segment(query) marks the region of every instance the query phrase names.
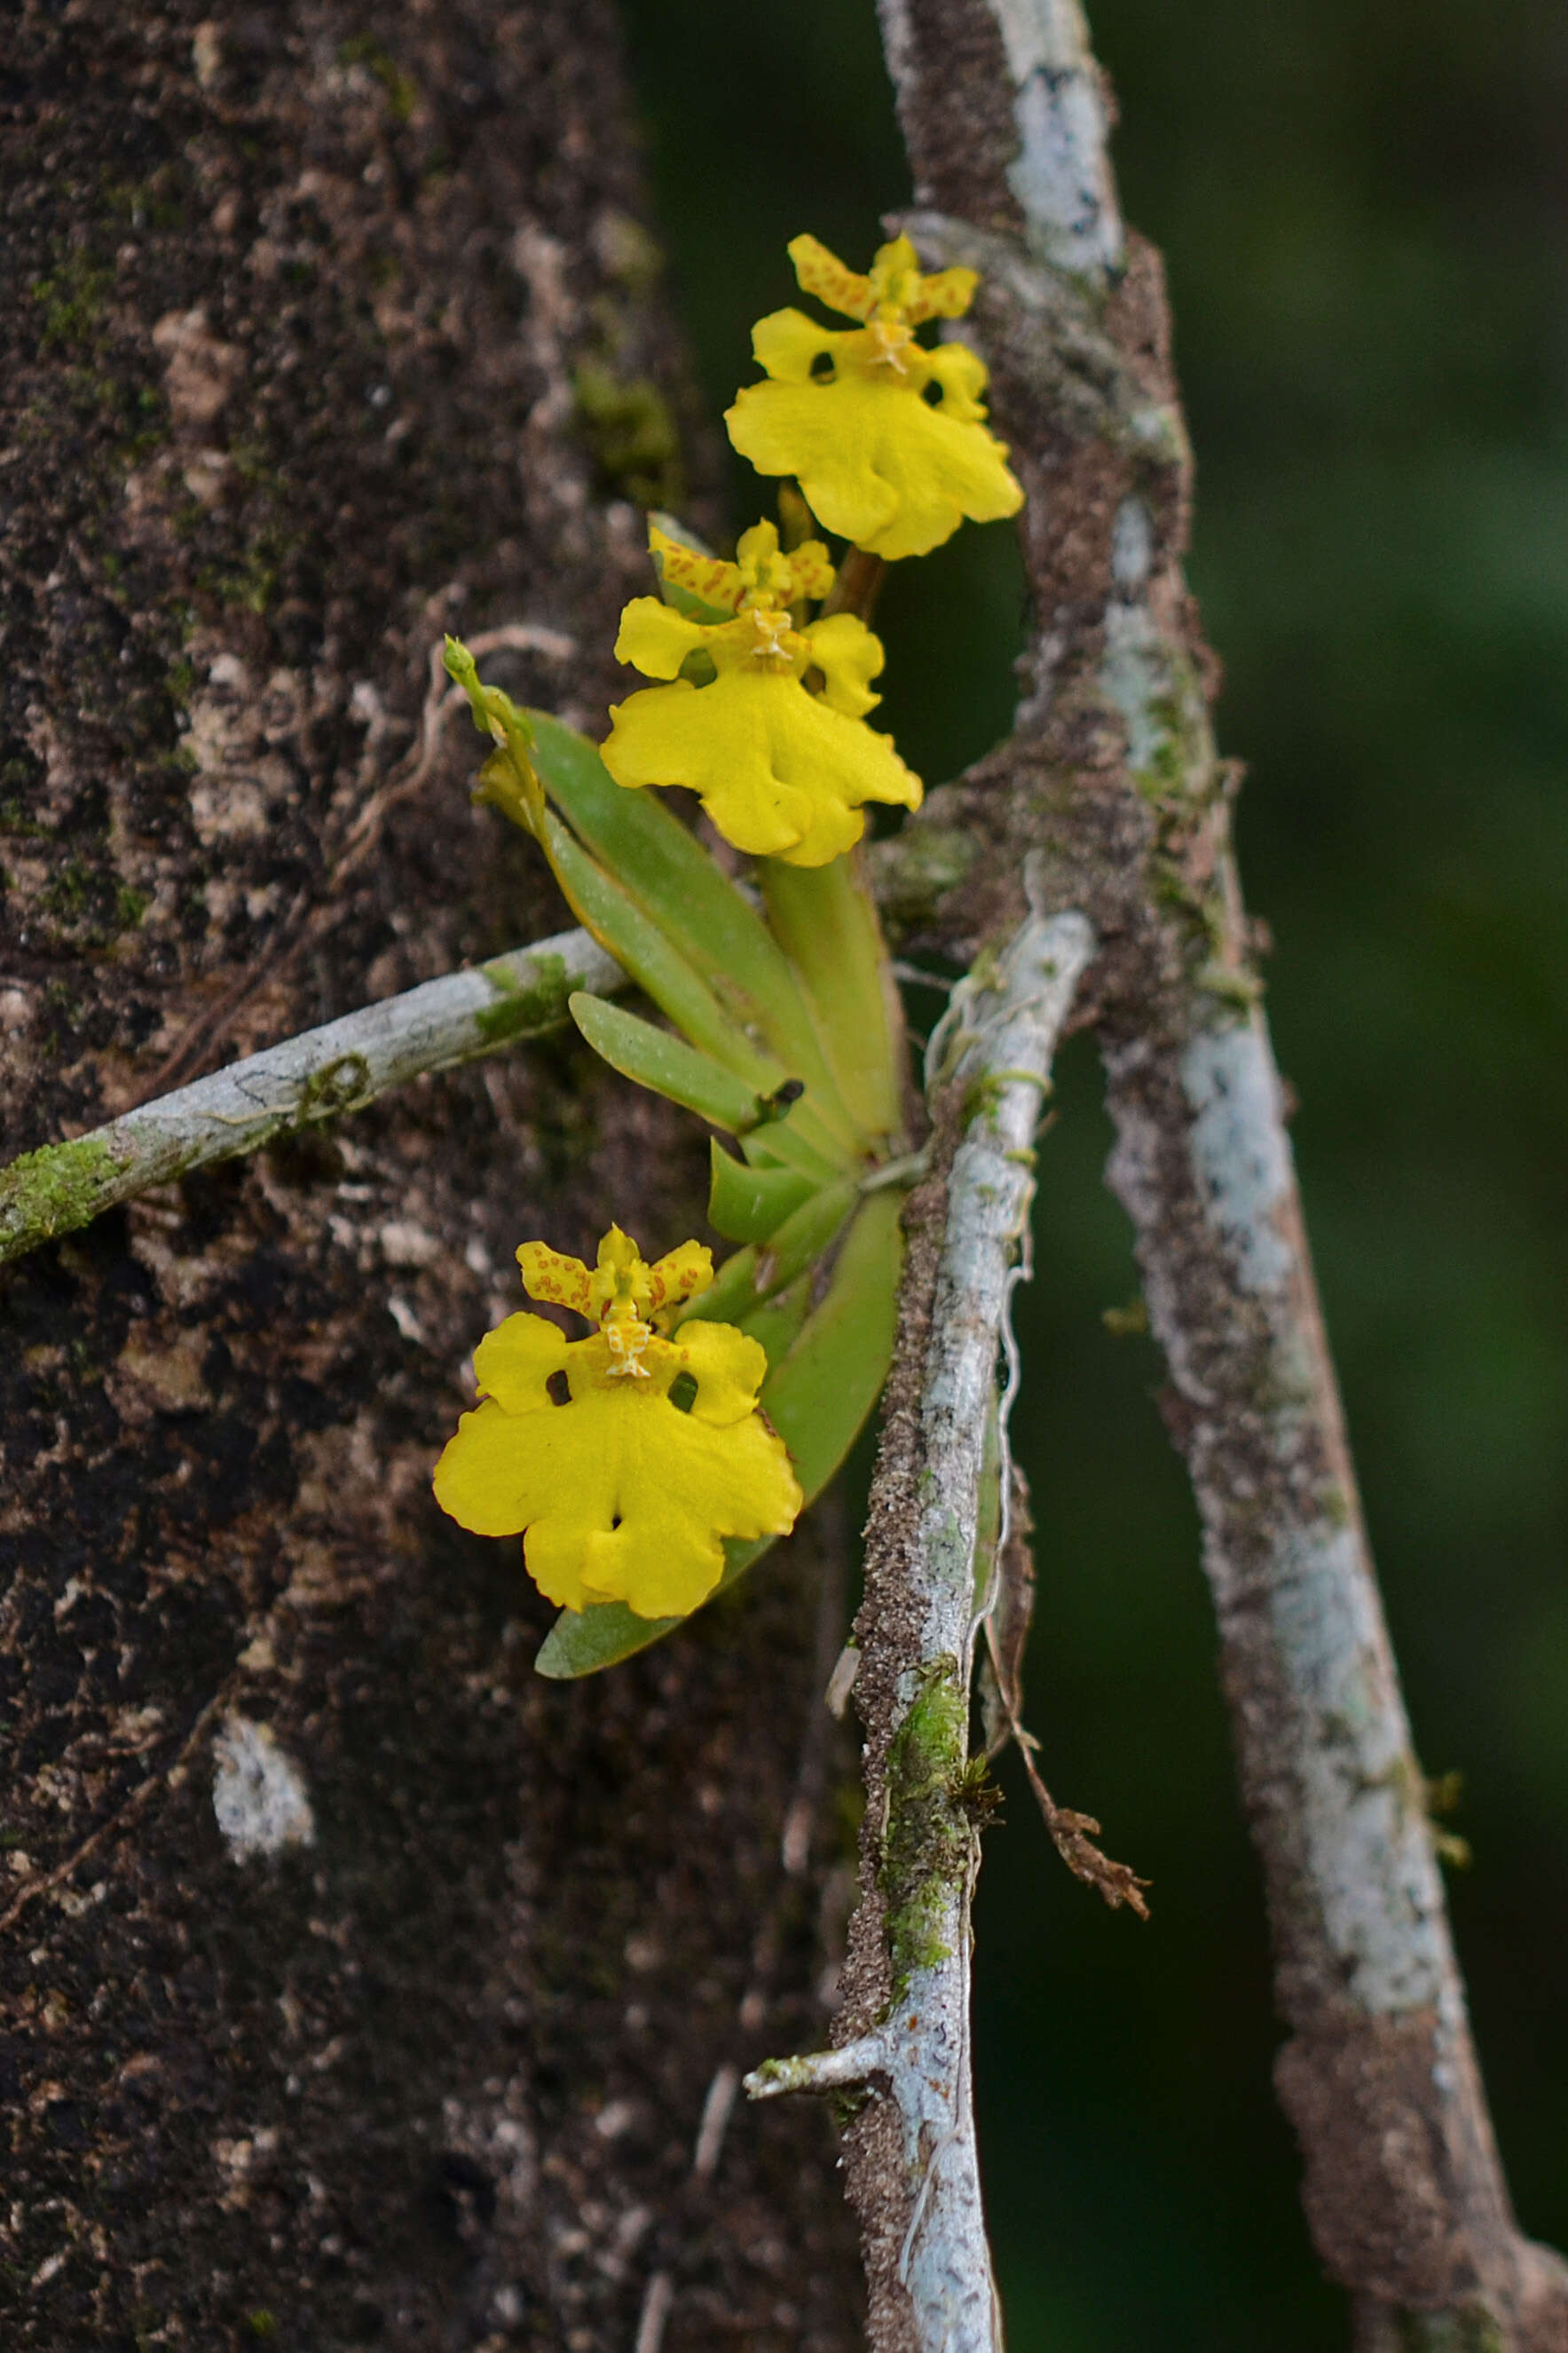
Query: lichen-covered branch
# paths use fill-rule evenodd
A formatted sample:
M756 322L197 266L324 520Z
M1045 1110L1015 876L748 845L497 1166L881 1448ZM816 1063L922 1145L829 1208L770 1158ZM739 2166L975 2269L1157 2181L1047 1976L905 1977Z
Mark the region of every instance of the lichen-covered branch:
M1094 943L1089 923L1069 912L1047 920L1031 913L1000 958L957 992L933 1098L937 1145L932 1174L910 1199L909 1260L896 1363L870 1502L865 1599L857 1620L857 1704L866 1727L867 1812L861 1883L835 2051L767 2064L747 2080L752 2095L859 2086L865 2096L845 2136L849 2193L861 2219L870 2302L868 2338L873 2353L998 2353L1001 2334L981 2202L970 2075L970 1905L984 1796L968 1754L969 1683L989 1563L976 1575L986 1422L995 1398L1007 1303L1033 1190L1033 1141L1056 1044Z
M972 324L993 371L994 414L1030 493L1023 539L1036 607L1032 687L1013 739L957 789L932 797L930 818L989 832L989 849L942 912L946 944L993 932L1016 899L1024 859L1048 844L1047 902L1087 911L1107 947L1085 982L1102 1046L1118 1140L1110 1179L1132 1217L1152 1320L1171 1367L1170 1417L1199 1502L1246 1805L1265 1871L1287 2042L1278 2081L1305 2154L1307 2211L1321 2257L1353 2295L1360 2347L1461 2345L1538 2353L1568 2346L1568 2269L1518 2233L1492 2141L1414 1752L1354 1486L1228 837L1236 774L1216 758L1207 713L1214 672L1183 577L1190 483L1158 257L1117 225L1100 85L1076 0L882 0L889 55L922 214L907 224L928 263L975 260L987 271ZM954 126L972 117L980 134L960 153Z
M351 1112L419 1074L469 1060L563 1024L572 990L610 993L626 986L624 971L583 931L575 929L384 999L244 1060L75 1139L37 1149L0 1171L0 1262L17 1257L143 1191L218 1161L255 1151L283 1135Z
M184 1089L162 1095L77 1138L39 1147L0 1167L0 1263L19 1257L152 1187L216 1162L249 1154L294 1131L353 1113L393 1087L562 1027L573 990L611 995L626 987L626 974L580 928L443 976L253 1055ZM963 830L935 828L877 844L872 859L873 888L889 914L906 922L924 920L940 894L961 881L974 860L975 843ZM478 647L510 640L519 632L499 628L473 640Z

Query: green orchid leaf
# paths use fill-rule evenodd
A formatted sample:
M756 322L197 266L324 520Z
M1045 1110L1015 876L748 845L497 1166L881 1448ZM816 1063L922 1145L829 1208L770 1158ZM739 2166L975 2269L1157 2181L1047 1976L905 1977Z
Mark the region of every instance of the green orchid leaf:
M654 793L616 786L592 742L547 714L535 712L533 759L544 784L589 851L642 906L690 967L706 982L727 1012L804 1081L817 1113L852 1152L862 1151L871 1131L847 1108L820 1045L810 1007L783 950L756 910Z
M591 741L548 714L533 712L534 759L544 784L588 849L637 894L685 955L706 976L721 970L777 1022L810 1028L785 957L760 915L721 871L711 857L653 792L617 786Z
M808 1504L820 1493L852 1447L884 1384L891 1359L902 1252L901 1197L890 1188L867 1196L848 1231L824 1300L805 1322L793 1345L763 1385L760 1403L789 1449ZM577 1613L563 1610L537 1655L535 1671L552 1679L579 1679L635 1654L687 1621L682 1619L641 1620L618 1601ZM717 1590L725 1590L774 1540L766 1538L752 1543L727 1542L725 1567Z
M768 1145L768 1128L764 1126L752 1131L738 1139L747 1167L758 1171L773 1171L784 1166Z
M742 1324L757 1312L757 1250L755 1242L749 1242L744 1250L735 1250L726 1259L701 1298L703 1318L709 1324ZM698 1303L694 1299L688 1313L696 1315Z
M545 812L542 841L563 895L581 922L664 1011L689 1044L740 1077L759 1097L775 1096L795 1076L772 1056L761 1050L727 1014L708 987L644 908L614 877L604 871L552 813ZM840 1136L822 1120L807 1087L804 1098L795 1101L791 1115L795 1129L832 1165L842 1166L849 1156Z
M858 1187L853 1179L843 1179L813 1194L782 1223L758 1253L752 1285L759 1299L764 1300L785 1288L823 1257L858 1198Z
M808 1502L820 1493L846 1456L881 1392L891 1362L903 1249L901 1192L889 1188L866 1195L846 1234L825 1297L805 1322L793 1347L769 1376L762 1393L763 1408L786 1444Z
M902 1018L875 906L861 877L858 858L854 853L810 870L771 860L758 860L758 878L772 928L805 987L822 1048L843 1099L852 1104L868 1131L896 1150L903 1135L899 1065L903 1048Z
M567 1005L575 1025L596 1052L625 1076L661 1094L731 1133L756 1124L757 1092L709 1056L624 1008L584 992L574 992Z
M797 1132L791 1118L770 1118L770 1103L729 1070L676 1037L617 1006L577 991L568 998L568 1008L579 1030L597 1053L621 1074L679 1104L730 1133L742 1134L767 1120L772 1148L789 1165L817 1185L836 1179L838 1169Z
M812 1280L809 1271L751 1312L736 1318L738 1327L763 1345L771 1367L782 1361L798 1335L811 1304Z
M839 1179L811 1189L798 1206L762 1244L749 1244L722 1262L711 1286L691 1302L679 1320L697 1319L745 1326L761 1307L816 1267L827 1251L860 1195L852 1179Z
M533 1662L536 1672L552 1680L579 1679L633 1656L688 1621L680 1618L649 1620L637 1617L625 1602L612 1600L579 1612L562 1610ZM770 1546L771 1538L744 1543L732 1539L725 1542L725 1567L716 1591L721 1591Z
M708 1215L710 1225L724 1238L739 1242L764 1242L809 1196L809 1182L795 1171L782 1166L760 1167L735 1161L715 1139L710 1139L711 1177Z
M545 845L552 869L574 914L676 1025L689 1044L730 1070L755 1093L774 1093L792 1075L784 1065L760 1051L726 1015L703 981L635 899L583 849L553 814L547 818Z
M860 1194L853 1179L842 1179L806 1191L795 1208L756 1243L736 1252L722 1263L711 1287L693 1300L683 1317L744 1324L756 1309L814 1268L828 1250ZM743 1180L745 1175L731 1161L729 1167Z

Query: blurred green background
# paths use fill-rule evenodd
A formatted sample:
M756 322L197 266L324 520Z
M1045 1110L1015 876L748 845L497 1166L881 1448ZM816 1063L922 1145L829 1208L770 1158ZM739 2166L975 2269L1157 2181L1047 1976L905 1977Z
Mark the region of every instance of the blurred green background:
M1115 153L1129 216L1165 249L1199 479L1193 579L1228 674L1219 730L1251 769L1238 824L1248 898L1277 933L1268 998L1282 1063L1301 1098L1295 1143L1374 1538L1426 1769L1462 1768L1473 1870L1449 1882L1484 2062L1514 2195L1528 2229L1568 2246L1568 1581L1563 1576L1568 1374L1563 1341L1568 995L1568 18L1552 0L1500 0L1481 17L1458 0L1330 0L1307 13L1250 0L1101 0L1092 29L1122 104ZM989 1848L979 1910L978 2082L987 2177L1013 2353L1324 2353L1345 2343L1343 2300L1320 2280L1296 2204L1296 2158L1268 2085L1275 2042L1258 1889L1236 1802L1191 1504L1152 1401L1161 1370L1149 1342L1110 1338L1100 1313L1135 1290L1126 1225L1099 1181L1109 1142L1091 1050L1080 1043L1063 1069L1059 1120L1042 1162L1036 1283L1021 1312L1028 1377L1016 1427L1035 1491L1042 1591L1028 1704L1058 1797L1102 1815L1110 1849L1154 1880L1152 1925L1109 1915L1051 1859L1020 1785ZM749 378L749 321L795 296L784 242L807 226L859 267L909 188L869 0L804 0L767 12L628 0L655 200L712 412ZM879 615L891 675L883 713L913 765L937 782L1006 730L1023 590L1006 525L896 570ZM738 523L768 496L736 469Z

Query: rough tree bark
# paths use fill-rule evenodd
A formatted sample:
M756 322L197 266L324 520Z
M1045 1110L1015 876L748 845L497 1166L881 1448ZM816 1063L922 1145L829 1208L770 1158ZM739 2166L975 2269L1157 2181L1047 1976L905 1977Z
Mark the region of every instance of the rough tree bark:
M821 1664L842 1631L809 1598L839 1539L809 1535L681 1639L586 1686L542 1685L529 1665L545 1619L515 1556L439 1521L428 1468L465 1398L463 1361L484 1326L519 1303L511 1249L531 1233L580 1250L617 1214L660 1248L694 1228L702 1149L689 1129L564 1043L426 1079L346 1125L149 1195L0 1277L3 1491L5 2200L0 2305L8 2346L456 2345L847 2347L855 2297L826 2122L798 2108L727 2125L739 2062L813 2039L835 1856L809 1823L824 1778ZM347 0L26 1L7 17L0 618L5 628L3 1077L6 1153L92 1126L232 1057L561 926L559 903L527 848L465 802L468 746L421 760L416 730L442 627L528 623L540 636L494 662L512 690L596 723L618 604L642 584L637 492L672 493L681 380L657 299L607 12L597 1L414 0L391 16Z

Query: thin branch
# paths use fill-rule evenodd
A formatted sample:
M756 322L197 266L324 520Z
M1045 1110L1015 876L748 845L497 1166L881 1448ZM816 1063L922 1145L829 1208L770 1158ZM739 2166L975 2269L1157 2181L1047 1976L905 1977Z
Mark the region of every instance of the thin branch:
M847 2089L865 2089L893 2073L895 2044L883 2033L873 2033L827 2051L765 2061L743 2078L743 2087L752 2099L761 2100L789 2094L810 2093L823 2095Z
M574 989L612 994L627 984L621 967L582 930L574 930L425 984L239 1061L73 1140L32 1151L0 1172L0 1262L13 1259L148 1188L359 1108L416 1076L475 1059L562 1025Z
M109 1208L199 1167L261 1149L283 1134L360 1110L382 1092L425 1074L549 1032L567 1021L567 998L575 988L607 996L627 986L623 969L583 931L575 929L447 976L271 1047L173 1093L145 1099L121 1116L75 1139L39 1147L0 1167L0 1265L86 1224ZM907 857L899 836L879 845L871 876L878 895L916 919L968 871L975 851L970 837L953 829L931 840L911 837ZM535 633L520 626L496 628L473 641L478 648L532 640ZM904 1181L920 1162L917 1155L879 1170L868 1188ZM460 688L437 707L446 715L467 704ZM411 775L396 790L412 789L419 778Z
M1278 2083L1304 2150L1308 2216L1324 2263L1355 2295L1358 2345L1488 2344L1505 2353L1560 2353L1568 2340L1568 2267L1519 2234L1492 2139L1415 1759L1357 1498L1228 835L1236 772L1216 758L1207 712L1215 674L1183 578L1190 481L1158 257L1133 237L1118 240L1100 84L1075 0L881 0L890 58L920 202L939 208L907 224L928 261L976 260L986 272L972 325L993 370L994 413L1029 493L1023 540L1036 607L1035 684L1011 743L930 808L941 822L989 830L990 898L966 885L947 904L948 934L996 920L997 882L1047 840L1049 899L1087 911L1109 947L1090 977L1118 1139L1110 1179L1132 1217L1152 1322L1171 1368L1170 1421L1188 1462L1202 1519L1245 1800L1266 1874L1280 2009L1290 2029Z
M849 2193L861 2216L869 2294L868 2342L874 2353L997 2353L1001 2332L981 2201L970 2071L970 1905L985 1798L968 1755L969 1680L986 1596L975 1589L985 1428L995 1396L1008 1301L1033 1190L1033 1141L1057 1041L1094 945L1089 923L1072 913L1028 918L1000 957L955 995L937 1045L935 1174L910 1198L910 1262L901 1309L900 1346L870 1502L866 1598L857 1620L857 1704L867 1730L868 1815L837 2049L766 2064L746 2080L753 2098L795 2090L864 2090L868 2095L845 2133Z

